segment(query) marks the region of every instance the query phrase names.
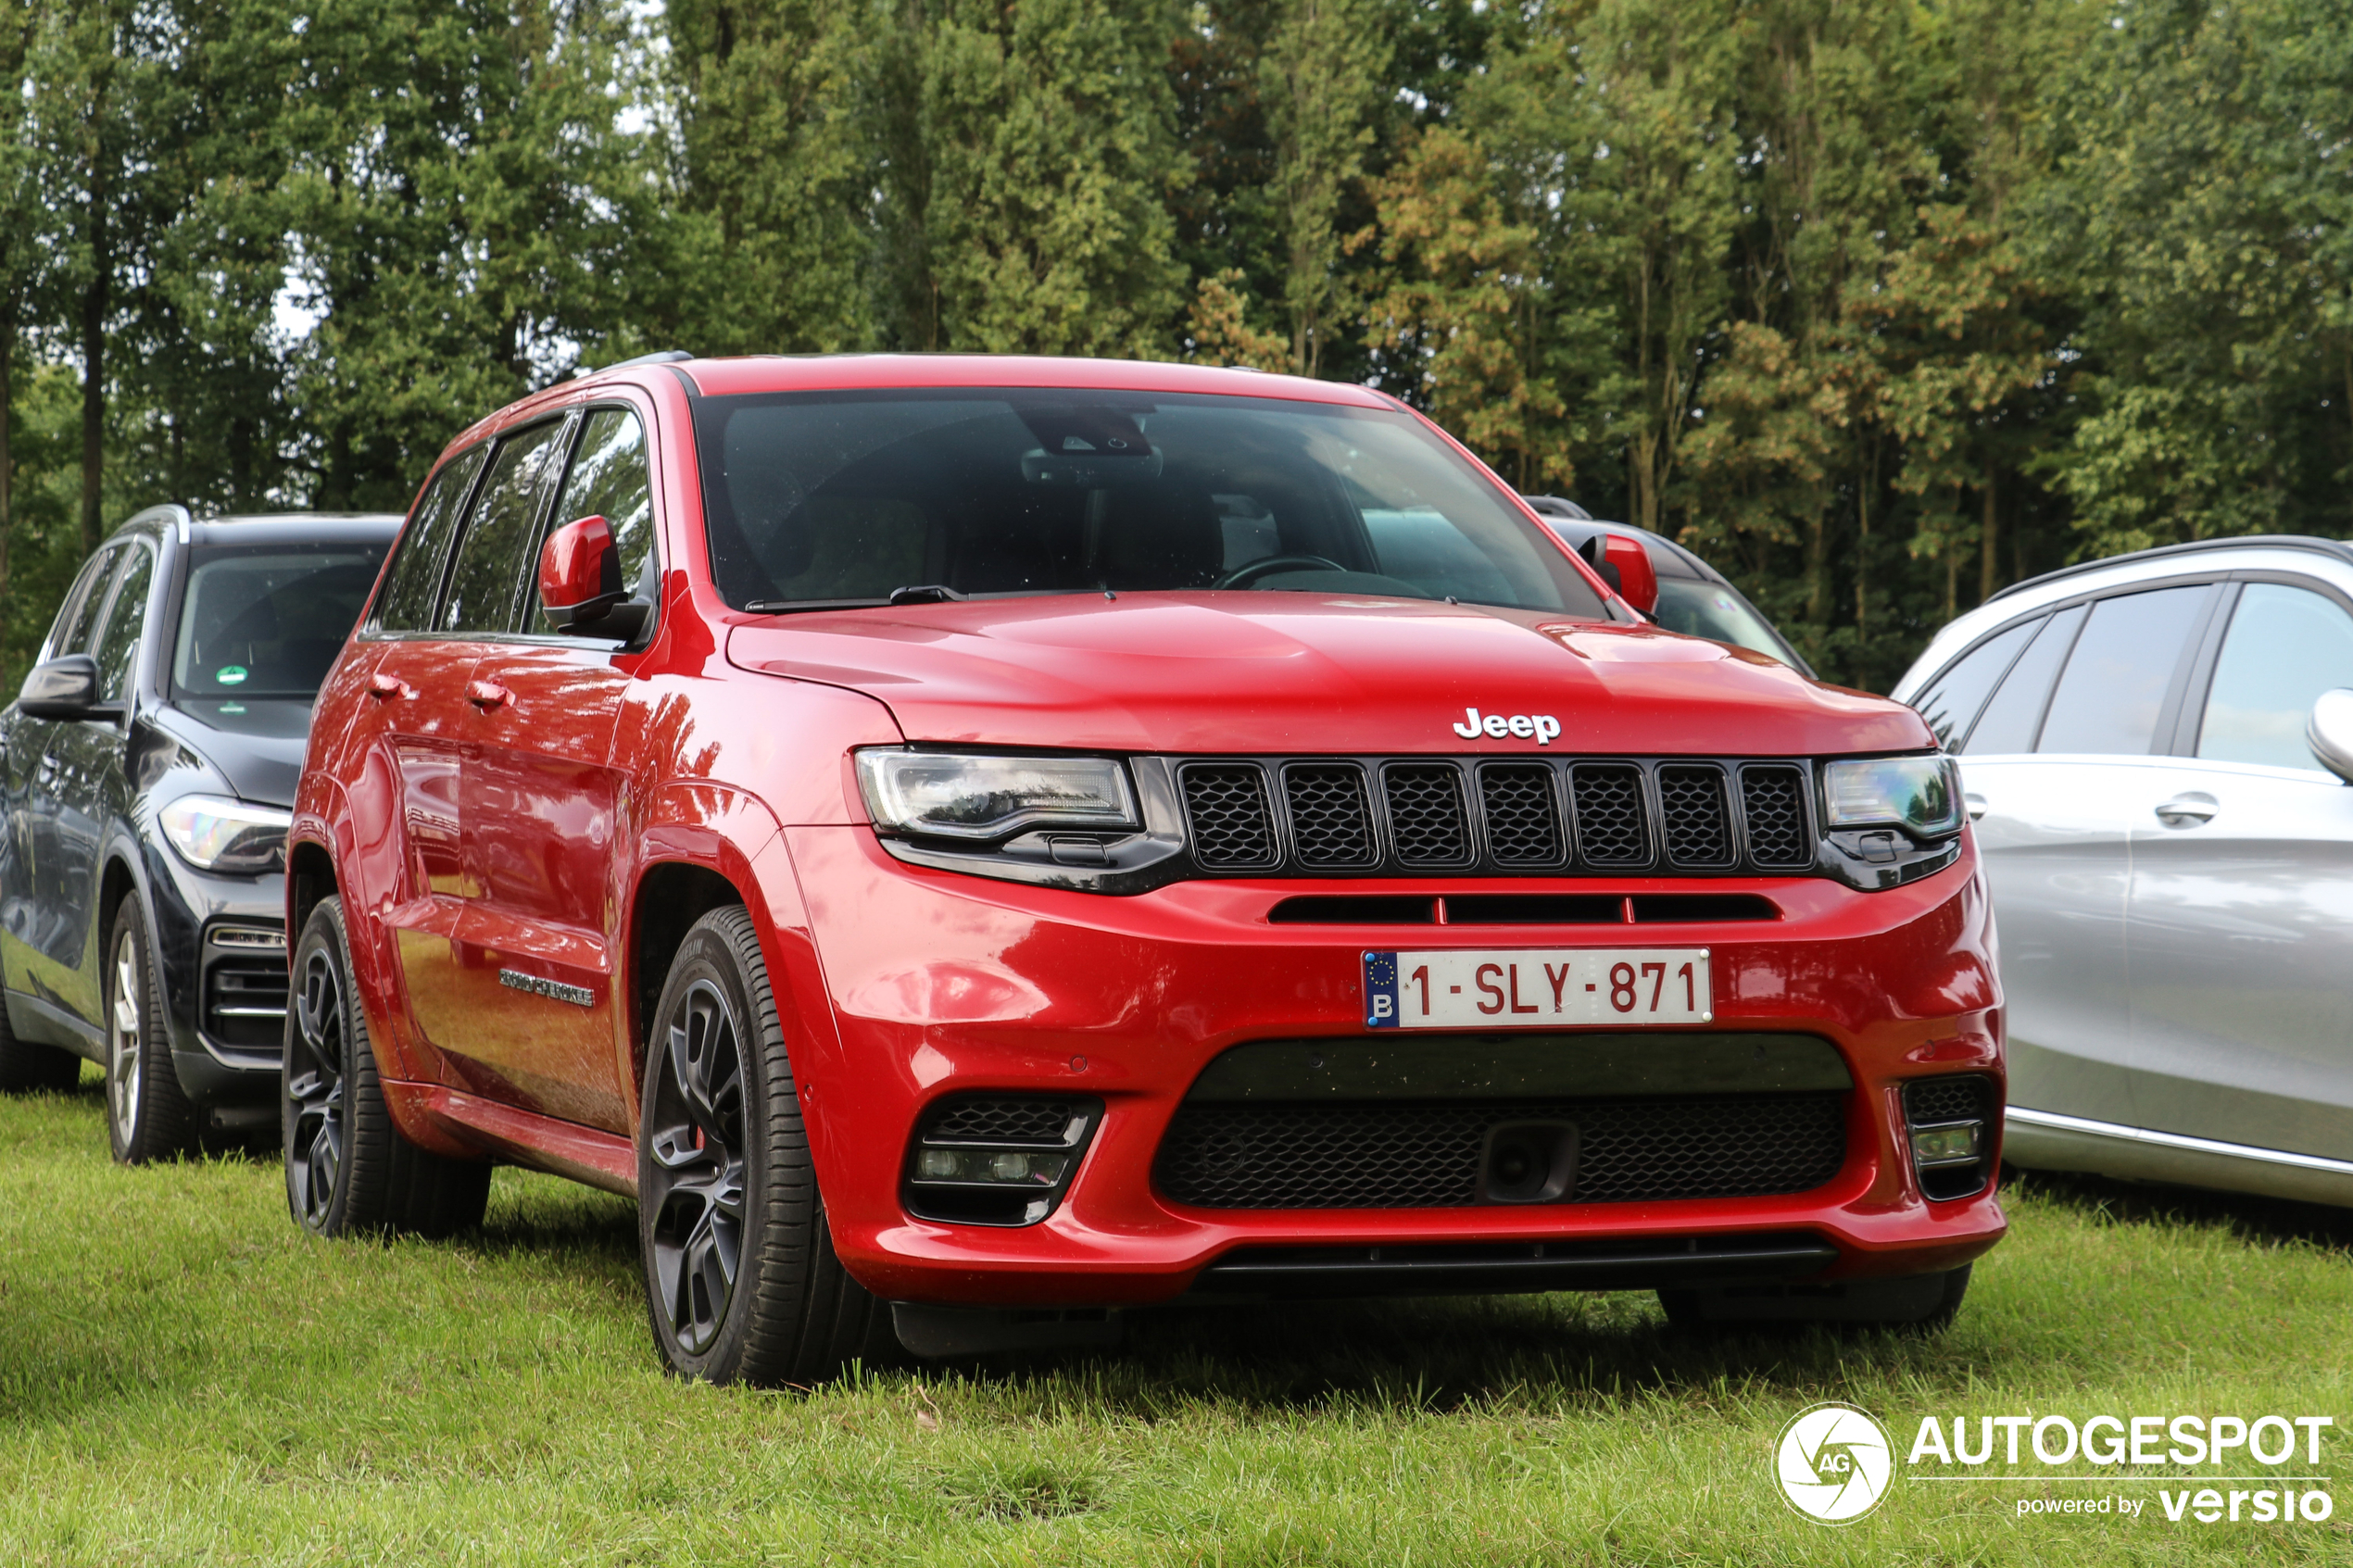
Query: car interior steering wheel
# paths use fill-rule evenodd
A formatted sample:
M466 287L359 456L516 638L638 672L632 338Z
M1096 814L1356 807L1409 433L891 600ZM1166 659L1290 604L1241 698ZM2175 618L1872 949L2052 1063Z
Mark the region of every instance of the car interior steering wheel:
M1304 570L1322 570L1345 573L1349 569L1320 556L1298 554L1269 556L1247 563L1222 577L1211 585L1215 589L1227 589L1242 587L1263 576L1287 571Z

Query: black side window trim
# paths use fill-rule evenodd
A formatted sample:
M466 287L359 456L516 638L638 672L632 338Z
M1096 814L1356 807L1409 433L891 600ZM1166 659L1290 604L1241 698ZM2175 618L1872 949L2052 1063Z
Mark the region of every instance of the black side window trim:
M435 617L455 554L455 546L490 466L491 450L497 438L489 438L459 450L435 468L420 492L417 505L421 507L431 492L432 483L452 466L466 460L473 452L484 454L455 503L460 521L444 544L435 573L435 584L424 616L428 623ZM383 597L390 590L402 545L407 542L409 529L417 521L414 508L387 548L385 564L358 634L364 640L395 640L440 635L428 629L405 628L388 632L382 627Z
M548 536L560 522L556 508L564 496L589 419L601 411L623 412L636 421L646 462L649 503L654 510L649 546L650 565L657 586L664 570L661 523L660 487L655 482L651 422L645 409L624 399L610 398L578 406L572 409L573 428L563 439L561 459L547 494L524 568L524 583L511 627L518 637L536 643L610 648L616 639L578 633L550 633L533 630L537 564ZM646 619L637 633L623 644L623 650L640 649L649 642L658 623L661 596L658 587Z
M1922 684L1919 696L1909 704L1919 712L1919 704L1939 692L1958 668L1982 648L2021 626L2036 627L2054 612L2046 608L1999 623L1971 642ZM1986 686L1986 696L1969 720L1968 727L1957 735L1945 754L1957 757L1966 751L1969 739L2012 669L2032 645L2035 635L2029 633Z
M486 458L459 527L453 533L433 609L434 635L444 639L468 641L503 640L515 634L521 626L526 586L535 574L535 543L539 539L578 434L578 409L567 408L548 418L534 420L502 432ZM522 536L535 542L516 565L503 622L497 626L466 629L439 628L455 570L475 521L481 491L510 443L551 425L560 426L552 441L560 463L544 463Z
M119 554L120 558L109 574L107 603L94 622L93 659L104 651L125 581L135 568L138 552L145 550L149 571L145 600L137 609L140 624L132 644L122 691L116 697L101 693L102 701L120 701L128 710L141 690L141 676L149 653L147 614L153 604L161 553L156 542L144 534L132 534ZM100 671L102 681L106 671L102 661Z
M44 638L36 663L73 651L56 646L59 635L70 632L84 605L93 594L103 596L111 591L115 575L121 564L121 544L112 539L102 542L77 577ZM94 620L94 631L102 623ZM102 596L99 608L105 608Z

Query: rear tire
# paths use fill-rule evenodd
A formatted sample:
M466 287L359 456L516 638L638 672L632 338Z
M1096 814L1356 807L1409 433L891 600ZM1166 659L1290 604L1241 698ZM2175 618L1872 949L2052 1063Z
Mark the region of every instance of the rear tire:
M10 1026L4 1005L0 1005L0 1093L59 1092L71 1090L78 1085L82 1058L64 1049L19 1038Z
M281 1099L288 1201L293 1219L310 1234L330 1237L388 1233L444 1236L479 1225L485 1210L492 1167L488 1161L453 1159L417 1148L401 1135L384 1101L365 1017L352 979L348 938L338 897L328 897L316 906L304 927L292 960Z
M887 1308L850 1277L833 1250L776 1007L751 920L740 907L708 912L688 931L673 960L649 1032L637 1138L642 1268L653 1338L668 1368L682 1377L724 1384L811 1384L835 1376L854 1358L881 1361L896 1352Z
M1768 1287L1757 1290L1696 1289L1661 1290L1656 1294L1671 1325L1683 1331L1719 1332L1779 1325L1799 1327L1814 1324L1861 1327L1906 1328L1927 1333L1941 1332L1951 1324L1967 1292L1971 1265L1940 1273L1894 1279L1843 1282L1835 1286Z
M188 1156L198 1149L199 1121L177 1079L157 977L141 904L135 893L123 897L110 928L105 1005L106 1079L110 1148L117 1162L137 1165Z

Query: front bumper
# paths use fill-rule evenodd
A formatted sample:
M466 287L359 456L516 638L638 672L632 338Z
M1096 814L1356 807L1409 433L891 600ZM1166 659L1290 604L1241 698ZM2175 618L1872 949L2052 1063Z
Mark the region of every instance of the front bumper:
M1903 1084L1929 1074L2003 1072L1989 912L1973 854L1911 885L1867 895L1819 878L1726 878L1720 890L1761 894L1781 909L1780 921L1666 926L1415 928L1270 924L1267 909L1303 887L1296 882L1187 881L1128 898L1024 886L900 864L862 827L813 827L786 834L831 1017L796 1042L796 1065L835 1248L862 1284L890 1299L963 1305L1139 1305L1234 1286L1240 1265L1265 1259L1313 1268L1364 1261L1364 1289L1414 1288L1382 1253L1460 1265L1451 1287L1441 1268L1419 1275L1432 1288L1497 1289L1527 1248L1612 1261L1581 1276L1599 1288L1691 1283L1691 1268L1660 1258L1764 1248L1780 1260L1755 1277L1865 1278L1946 1271L1983 1254L2006 1228L1993 1188L1945 1203L1923 1197L1904 1148ZM1153 1160L1187 1093L1212 1060L1235 1045L1267 1040L1365 1041L1360 955L1368 948L1705 945L1714 956L1714 1032L1812 1035L1834 1046L1849 1074L1843 1160L1830 1180L1800 1194L1697 1199L1402 1209L1209 1209L1175 1203L1154 1185ZM900 1199L912 1136L925 1110L943 1096L983 1090L1049 1092L1100 1099L1103 1113L1064 1199L1044 1221L1020 1229L945 1223L911 1217ZM1465 883L1455 892L1689 892L1692 882ZM1519 1273L1541 1287L1578 1283L1574 1268ZM1429 891L1367 880L1348 892Z
M161 845L146 845L147 876L158 972L176 1073L185 1095L199 1107L222 1110L275 1105L282 1067L287 954L284 936L284 878L275 873L254 877L211 875L188 867Z

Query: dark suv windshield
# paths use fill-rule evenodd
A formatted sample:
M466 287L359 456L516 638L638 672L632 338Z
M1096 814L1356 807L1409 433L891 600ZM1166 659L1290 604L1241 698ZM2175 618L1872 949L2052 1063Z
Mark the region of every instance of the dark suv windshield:
M199 546L194 552L170 666L173 696L182 699L312 699L365 605L383 558L384 544L338 544L332 546Z
M1457 454L1403 413L1266 398L1069 391L959 390L738 395L699 399L694 415L716 583L734 607L767 609L885 602L900 589L945 590L901 598L1120 590L1219 589L1290 590L1460 601L1600 617L1601 603L1554 544Z

